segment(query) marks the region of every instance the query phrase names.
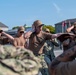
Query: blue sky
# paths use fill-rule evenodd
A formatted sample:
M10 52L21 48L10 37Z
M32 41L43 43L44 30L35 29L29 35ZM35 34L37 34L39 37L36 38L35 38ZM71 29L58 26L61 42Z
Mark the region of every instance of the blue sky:
M44 24L49 25L54 25L54 24L63 20L72 18L76 18L76 0L0 0L0 22L1 22L7 25L9 28L10 29L15 26L20 26L25 24L29 26L31 26L34 21L38 19L42 21Z

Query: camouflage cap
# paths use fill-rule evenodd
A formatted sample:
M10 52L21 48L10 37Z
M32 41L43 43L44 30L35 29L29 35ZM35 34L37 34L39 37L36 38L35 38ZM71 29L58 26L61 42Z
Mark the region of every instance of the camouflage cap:
M12 46L8 46L6 45L4 46L0 45L0 75L34 75L38 74L39 69L41 66L39 62L40 60L36 57L35 57L31 51L26 49L21 49L23 48L16 49L16 48Z

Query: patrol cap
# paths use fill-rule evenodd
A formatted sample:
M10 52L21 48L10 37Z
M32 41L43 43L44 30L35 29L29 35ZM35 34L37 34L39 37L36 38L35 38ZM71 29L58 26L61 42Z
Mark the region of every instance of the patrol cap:
M18 31L23 32L25 31L24 27L22 26L21 25L18 29Z
M33 25L36 27L43 26L45 24L41 24L43 23L39 20L35 20L37 21L34 21Z

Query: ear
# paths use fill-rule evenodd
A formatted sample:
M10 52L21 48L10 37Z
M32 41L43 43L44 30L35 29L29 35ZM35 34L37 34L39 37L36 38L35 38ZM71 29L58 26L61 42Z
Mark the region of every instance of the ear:
M35 25L35 30L36 32L37 28Z

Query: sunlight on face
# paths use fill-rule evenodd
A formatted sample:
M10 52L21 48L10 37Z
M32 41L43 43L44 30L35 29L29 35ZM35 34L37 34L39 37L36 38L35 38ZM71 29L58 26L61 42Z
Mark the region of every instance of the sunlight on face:
M42 27L44 26L39 26L37 27L36 28L37 33L38 32L42 31Z

